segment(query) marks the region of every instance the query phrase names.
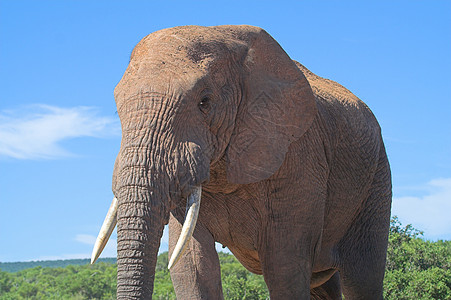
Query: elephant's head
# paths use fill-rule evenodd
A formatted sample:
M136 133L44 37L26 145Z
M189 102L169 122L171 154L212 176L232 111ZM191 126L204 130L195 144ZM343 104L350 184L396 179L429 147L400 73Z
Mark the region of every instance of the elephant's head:
M201 185L209 185L210 173L220 162L224 162L228 183L245 184L261 181L273 175L280 167L291 142L299 138L310 126L317 111L312 91L306 79L293 62L273 38L262 29L249 26L227 26L209 27L187 26L162 30L146 36L133 50L128 68L114 92L122 128L121 148L115 164L113 179L113 191L117 201L118 250L118 298L128 293L138 297L151 297L156 259L164 225L167 224L171 210L185 204L189 207L181 237L169 264L175 263L194 228L200 203ZM114 228L115 210L113 202L110 225L105 235Z

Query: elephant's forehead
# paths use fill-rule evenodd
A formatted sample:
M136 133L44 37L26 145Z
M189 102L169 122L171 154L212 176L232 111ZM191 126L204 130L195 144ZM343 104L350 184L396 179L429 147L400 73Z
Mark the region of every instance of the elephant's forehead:
M182 61L186 64L207 64L213 60L227 56L232 53L241 52L246 48L244 43L229 34L225 34L211 27L193 26L182 26L158 31L151 34L142 39L136 46L133 51L131 57L131 61L136 60L154 59L156 57L165 57L166 60L178 61Z
M160 60L146 61L136 65L130 64L122 78L115 89L115 97L117 102L123 101L135 96L138 94L145 95L157 94L172 98L183 96L195 87L200 78L204 77L206 73L205 69L183 67L182 69L175 64L167 62L163 59Z
M217 84L221 84L225 73L222 71L227 69L231 59L238 60L247 50L247 45L242 41L235 38L229 33L217 30L212 27L190 26L185 26L161 30L148 35L137 44L132 53L129 65L121 80L115 90L115 97L117 102L133 97L137 94L149 91L170 95L180 96L194 88L201 78L212 77Z
M230 54L230 49L223 40L211 38L204 34L199 33L188 35L185 29L191 29L187 32L193 32L191 26L179 29L173 28L157 32L149 35L139 42L132 52L130 63L115 91L116 102L128 98L139 92L151 90L172 95L180 95L192 89L200 79L217 72L222 69L217 66L223 64L228 58Z

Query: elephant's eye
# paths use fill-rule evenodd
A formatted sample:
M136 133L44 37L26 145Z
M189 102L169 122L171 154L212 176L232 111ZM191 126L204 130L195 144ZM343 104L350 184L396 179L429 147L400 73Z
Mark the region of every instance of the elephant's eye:
M211 106L210 102L210 98L208 97L203 97L199 103L198 105L200 110L205 113L209 110Z

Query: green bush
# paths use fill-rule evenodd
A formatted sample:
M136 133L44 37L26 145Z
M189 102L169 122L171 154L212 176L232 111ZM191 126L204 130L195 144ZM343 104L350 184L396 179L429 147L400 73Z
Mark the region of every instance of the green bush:
M384 299L416 299L451 299L451 241L441 241L433 242L421 239L422 233L409 225L403 227L395 216L391 222L384 289ZM16 272L10 272L0 271L0 300L17 299L116 299L117 271L117 265L110 263L98 263L94 265L70 265L63 268L37 267L26 269ZM221 275L224 297L231 300L269 299L269 294L262 276L252 274L243 267L232 254L219 253L221 268ZM153 299L167 300L176 298L167 268L168 260L168 254L164 253L159 255L156 267L155 282Z
M116 283L117 269L116 265L104 263L100 263L95 265L75 266L68 266L64 268L46 268L38 267L27 269L14 273L9 273L0 271L0 299L113 299L116 295Z
M395 216L391 221L388 251L387 252L387 263L384 284L384 299L451 299L451 241L441 241L433 242L421 239L423 233L415 229L410 224L403 228L398 220Z
M219 253L219 257L221 265L221 277L224 296L224 299L237 300L269 299L269 294L265 283L262 276L251 273L243 267L233 255L223 253Z

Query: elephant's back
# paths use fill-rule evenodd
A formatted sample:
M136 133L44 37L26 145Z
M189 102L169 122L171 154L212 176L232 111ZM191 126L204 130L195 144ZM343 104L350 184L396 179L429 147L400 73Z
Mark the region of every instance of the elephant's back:
M362 105L366 106L362 101L351 92L343 86L336 82L325 78L320 77L313 73L304 66L298 62L294 61L297 66L301 71L304 75L308 81L312 89L315 96L323 99L330 102L339 102L345 106L352 106L357 107Z
M372 137L379 141L380 137L380 127L374 115L368 106L350 91L343 86L336 82L316 75L301 64L295 61L296 64L308 81L316 98L319 113L324 121L326 129L330 137L348 135L354 138L363 137L368 138Z

